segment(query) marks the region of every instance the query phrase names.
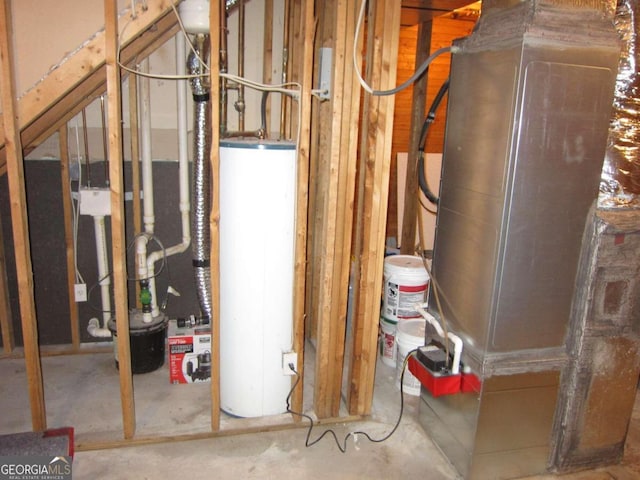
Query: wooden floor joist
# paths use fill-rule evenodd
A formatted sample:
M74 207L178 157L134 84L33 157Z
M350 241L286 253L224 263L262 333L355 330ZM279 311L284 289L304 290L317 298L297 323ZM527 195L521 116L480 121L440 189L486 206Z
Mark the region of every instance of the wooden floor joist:
M17 105L15 88L13 46L13 33L10 0L4 0L0 6L0 88L2 96L3 130L5 145L7 171L10 199L10 207L12 224L21 320L26 369L31 410L32 427L34 431L43 431L47 428L43 381L40 360L30 244L23 159L17 111Z

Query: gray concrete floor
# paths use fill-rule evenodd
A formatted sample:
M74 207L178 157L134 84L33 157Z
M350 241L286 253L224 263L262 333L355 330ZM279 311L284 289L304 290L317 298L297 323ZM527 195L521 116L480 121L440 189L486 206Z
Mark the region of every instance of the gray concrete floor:
M431 480L458 479L458 475L416 420L418 398L406 395L404 415L399 428L392 437L381 443L370 443L361 434L348 440L346 453L341 453L332 438L326 437L312 447L305 448L306 422L299 428L227 436L198 440L178 441L77 452L74 459L74 479L151 479L182 478L191 480L203 478L230 479L365 479L420 478ZM42 358L48 427L73 426L80 442L86 442L93 432L111 432L116 438L121 435L120 399L117 373L110 353L51 357ZM165 366L156 372L134 376L137 436L176 435L208 431L210 406L208 384L177 386L168 384L168 373ZM2 359L0 363L0 434L30 431L30 418L24 362L19 359ZM393 426L399 411L399 394L394 385L394 370L378 362L372 417L366 421L332 425L340 440L350 431L363 430L376 439L385 436ZM565 480L621 480L640 479L640 398L636 403L623 464L612 467L564 476ZM239 420L222 416L221 429L235 428L241 422L269 430L270 425L288 421L287 415L256 421ZM312 375L307 375L305 385L305 410L310 412L313 383ZM310 436L313 441L329 426L316 426ZM534 477L538 480L558 478L551 475Z

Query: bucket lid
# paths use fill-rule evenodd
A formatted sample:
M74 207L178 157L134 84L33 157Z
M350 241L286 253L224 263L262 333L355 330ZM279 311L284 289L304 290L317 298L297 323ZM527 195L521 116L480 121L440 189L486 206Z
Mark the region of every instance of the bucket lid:
M385 258L384 263L384 267L393 271L400 272L414 271L418 272L422 275L428 276L428 275L421 257L409 255L393 255Z
M415 341L424 342L426 324L426 320L422 318L403 320L397 323L397 338L403 338L408 341Z

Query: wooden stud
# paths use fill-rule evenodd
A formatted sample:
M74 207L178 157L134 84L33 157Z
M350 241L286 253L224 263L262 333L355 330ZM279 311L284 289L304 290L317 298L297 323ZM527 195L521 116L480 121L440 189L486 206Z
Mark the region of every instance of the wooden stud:
M0 88L2 95L3 127L6 154L8 183L10 196L10 207L13 232L20 311L28 386L31 411L32 427L34 431L44 431L46 427L46 415L43 382L38 341L37 321L34 296L34 288L28 224L23 157L17 115L17 104L15 91L13 33L10 0L4 0L0 8Z
M408 156L404 197L403 226L401 234L401 254L415 255L416 235L416 219L422 213L419 205L418 166L418 144L424 119L428 75L424 74L413 86L411 117L410 138L408 148ZM418 30L418 36L416 44L416 54L415 65L416 69L429 57L431 43L432 21L420 23Z
M96 70L104 64L102 55L96 54L104 49L105 32L98 32L78 53L70 57L42 80L38 85L27 92L22 96L18 105L18 119L19 131L31 123L60 99L86 78L89 73ZM154 29L163 16L172 15L174 25L176 21L170 5L166 2L149 2L146 8L137 10L136 19L131 19L126 29L118 37L121 48L126 48L142 32ZM4 138L0 138L0 145L4 142Z
M355 170L355 159L348 156L353 150L351 142L352 112L352 92L359 93L353 82L351 55L355 25L356 2L351 0L338 0L334 8L335 14L334 25L335 39L333 53L335 57L332 85L336 86L331 95L330 135L327 158L322 173L325 179L318 188L323 190L322 204L318 205L318 212L324 223L321 240L318 246L323 260L319 263L319 279L318 284L319 296L317 308L317 341L314 404L315 413L320 418L337 416L340 408L350 265L350 247L351 243Z
M6 259L4 245L4 235L1 222L0 224L0 331L2 335L2 350L4 354L12 354L15 347L15 340L13 328L13 317L10 302L6 266Z
M300 136L298 146L296 216L296 224L293 313L294 322L293 329L293 348L298 354L296 368L302 380L304 376L304 333L306 262L308 207L310 140L311 136L311 99L313 64L314 12L314 0L303 0L299 17L302 40L302 61L299 82L301 86L300 99L300 115L299 122ZM291 403L293 411L302 411L303 403L303 392L301 387L293 392Z
M142 231L142 209L140 200L141 184L139 131L138 94L138 77L130 73L128 80L129 102L130 143L131 152L132 190L133 199L132 204L132 213L134 234L137 235ZM140 295L140 283L135 281L136 301L136 308L141 309ZM136 270L136 279L139 279L137 269Z
M121 85L120 68L117 63L118 35L118 20L116 3L109 0L104 1L105 20L105 54L108 110L108 147L111 200L111 224L112 258L113 263L112 272L117 336L118 340L117 344L124 439L131 439L135 433L135 411L131 365L128 305L124 202L124 186L121 119Z
M321 207L322 201L321 196L325 186L321 173L328 148L329 127L331 111L330 102L314 101L312 105L312 111L309 167L310 177L308 192L308 210L313 213L310 218L310 224L307 230L307 247L306 300L305 335L315 349L317 337L317 317L320 289L315 287L317 278L323 258L320 247L321 233L324 224ZM335 0L328 0L322 3L322 9L318 14L316 49L331 46L334 22L333 17L335 13ZM318 76L320 54L314 58L314 77Z
M131 152L132 186L132 191L134 198L132 209L134 232L136 234L142 231L142 216L140 200L141 183L140 160L139 129L138 102L138 92L137 77L130 74L128 83L129 99L129 113Z
M34 148L53 134L62 124L66 123L85 107L105 92L106 88L106 67L102 65L69 93L53 104L32 123L22 129L22 135L23 146L27 152ZM179 28L171 17L167 16L158 22L155 29L145 32L133 43L123 49L120 57L122 62L129 63L137 56L141 58L146 58L168 40L173 37ZM0 150L0 161L2 161L2 150Z
M71 193L70 166L68 139L68 131L67 124L63 124L58 131L59 139L62 201L63 205L67 276L67 284L70 326L71 332L71 341L74 348L79 348L80 344L79 318L77 304L75 300L75 292L74 288L76 281L75 246L74 240L73 219L73 210Z
M220 123L220 82L218 81L220 70L218 53L220 49L220 36L213 33L210 37L210 83L211 87L210 94L211 120L211 150L210 154L211 176L213 188L211 196L210 227L210 266L211 278L212 312L211 326L212 330L211 363L211 430L215 432L220 429L220 299L220 202L218 185L220 184L220 157L219 153L220 131L217 127ZM212 28L221 24L221 0L210 1L210 23L213 32L218 32L218 28Z
M364 121L361 151L361 181L359 185L359 227L357 253L360 258L357 287L358 293L354 311L353 342L349 372L348 408L350 413L368 414L371 410L377 352L377 337L385 241L385 230L388 196L390 155L394 100L393 96L380 97L367 95L365 99ZM374 90L386 90L395 86L400 19L400 3L393 0L385 0L375 4L369 14L369 21L367 66L369 83Z

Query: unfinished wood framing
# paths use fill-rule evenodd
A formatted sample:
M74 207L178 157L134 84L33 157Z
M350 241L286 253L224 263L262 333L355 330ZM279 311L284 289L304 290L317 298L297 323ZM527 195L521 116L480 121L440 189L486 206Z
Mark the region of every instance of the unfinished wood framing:
M326 421L349 421L370 413L372 405L388 191L394 98L365 95L362 125L360 115L362 89L353 70L352 53L359 0L333 0L315 5L313 0L289 0L287 46L289 56L283 73L286 79L300 83L300 95L283 103L284 137L298 139L293 317L293 348L298 354L297 372L304 377L305 334L316 339L314 414ZM72 347L41 348L46 354L59 355L110 350L82 345L73 290L75 269L71 236L71 200L65 182L70 181L66 122L106 89L111 215L112 280L117 337L117 353L123 438L104 439L104 434L84 433L81 443L86 449L101 445L126 445L194 438L201 434L153 437L137 436L129 335L129 305L127 288L122 130L122 80L118 57L118 19L115 2L104 1L105 31L99 38L105 48L84 51L71 61L83 75L62 81L63 69L57 69L39 85L43 96L31 104L31 91L20 101L19 114L13 90L9 4L5 0L1 17L2 91L4 150L7 160L22 319L33 428L38 431L47 428L33 292L21 141L26 137L31 147L58 130L60 140L67 257L72 333ZM401 3L391 0L380 0L370 7L366 64L368 81L377 91L395 87ZM214 187L211 198L210 237L212 312L211 431L202 438L253 431L253 427L220 427L220 320L219 233L220 207L219 190ZM138 18L128 28L119 60L129 65L148 55L174 35L178 27L166 2L149 2L149 11L138 12ZM316 103L318 116L312 114L312 89L314 85L314 55L322 41L333 49L332 94L325 104ZM129 76L132 169L134 198L139 198L140 184L136 77ZM219 185L219 129L212 128L210 162L213 185ZM220 83L212 80L210 93L211 125L220 125ZM357 272L351 329L347 331L347 311L351 271L355 265ZM348 417L339 417L345 364L348 364ZM225 8L221 0L210 1L210 25L219 25ZM294 390L290 407L295 411L303 411L303 388ZM12 338L10 321L1 322L5 357L9 354L5 338ZM317 41L315 8L324 9L321 39ZM141 215L139 202L134 203L134 226L139 232ZM219 62L211 61L210 79L219 78ZM219 52L220 36L211 35L211 52ZM298 416L275 428L300 426ZM304 331L307 313L314 318L312 331ZM265 38L273 38L272 25L265 32ZM354 206L358 204L358 222L354 223ZM265 58L272 58L270 47L265 49ZM267 0L267 10L274 8L271 0ZM271 69L263 68L266 81ZM360 168L361 180L355 179Z
M34 431L44 431L47 425L42 372L40 360L30 245L22 148L17 117L17 107L15 87L13 48L13 33L10 0L4 0L0 8L0 88L2 96L3 130L5 145L8 183L10 195L10 207L12 223L21 319L31 413L32 427Z
M123 427L124 439L134 438L135 430L135 407L134 403L130 345L126 261L125 219L124 208L124 180L122 146L121 86L120 68L117 62L118 38L118 27L117 4L105 0L105 56L106 70L108 115L108 152L111 199L111 225L112 257L113 261L112 276L114 291L114 300L117 336L121 340L117 343Z
M377 354L377 340L385 242L385 233L389 183L394 97L365 95L362 134L358 208L358 219L355 249L359 262L355 287L353 326L353 345L349 370L347 405L350 414L369 414L372 406L374 380ZM386 90L395 87L400 19L400 3L393 0L385 0L374 4L368 15L367 54L367 73L365 77L374 90Z
M60 158L61 188L64 219L65 248L66 256L68 301L69 309L69 316L71 335L71 340L73 348L79 348L80 344L79 319L77 304L73 294L76 281L76 272L74 235L72 221L73 217L72 206L70 171L70 164L68 142L68 129L66 123L58 131L59 138Z
M2 336L2 343L1 345L3 354L10 354L14 351L15 345L15 340L12 321L12 312L10 302L6 265L6 259L4 245L4 231L0 222L0 332Z
M18 122L18 130L22 131L41 117L44 113L50 113L52 109L56 109L56 119L60 117L70 109L64 103L72 100L67 98L69 93L73 93L73 97L78 97L77 87L91 77L104 66L104 57L101 53L105 43L105 32L99 32L80 50L58 66L38 84L22 96L17 108ZM165 31L161 21L166 18L174 27L177 22L172 13L171 6L165 2L149 2L144 9L141 4L136 11L136 18L132 19L128 27L119 38L120 46L122 55L129 45L141 35L154 37L157 32L161 34ZM23 138L23 146L27 146L31 143ZM0 146L4 145L4 137L0 137ZM58 129L58 124L45 138ZM122 59L126 62L130 61L123 55Z
M220 337L220 258L219 254L220 240L220 207L219 188L214 188L211 195L210 226L210 258L212 309L213 318L211 320L212 335L211 350L211 430L215 432L220 429ZM220 157L219 153L220 129L214 126L220 125L220 81L210 81L211 88L210 93L211 123L212 127L210 160L211 168L211 179L214 185L219 185L220 175ZM210 4L210 25L220 25L223 0L212 0ZM211 59L216 58L213 52L220 52L220 35L210 35ZM218 61L210 61L210 78L215 79L219 77L220 66Z
M300 64L299 75L299 81L301 88L298 100L300 109L299 128L297 168L296 215L295 251L293 309L293 350L298 353L296 369L300 378L304 379L305 307L305 295L307 243L309 169L310 153L311 123L311 98L313 63L314 8L313 0L303 0L299 17L299 28L302 33L303 51L303 60ZM295 411L302 412L303 402L303 388L298 388L292 393L291 402L291 408ZM301 419L296 417L296 422Z
M314 409L319 418L337 416L340 408L347 317L354 190L356 165L356 139L358 111L359 90L354 81L350 52L353 48L357 2L352 0L338 0L325 6L335 15L328 15L332 23L328 30L334 37L331 47L334 55L332 84L334 88L329 101L327 128L317 127L326 131L327 138L320 137L318 169L320 181L316 186L317 192L316 206L317 220L316 242L317 254L315 289L317 300L313 314L316 325L316 355Z

